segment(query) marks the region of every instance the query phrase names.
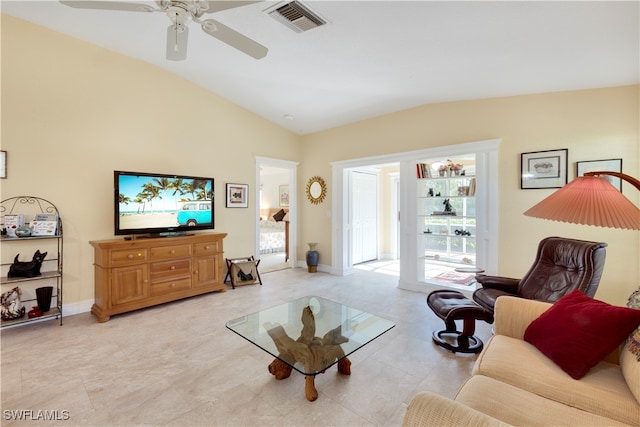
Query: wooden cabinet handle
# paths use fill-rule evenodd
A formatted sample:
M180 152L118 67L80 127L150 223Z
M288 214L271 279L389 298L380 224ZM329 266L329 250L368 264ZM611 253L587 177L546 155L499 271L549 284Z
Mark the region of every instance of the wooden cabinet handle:
M176 286L176 285L177 284L173 283L170 285L172 288Z
M127 256L128 259L133 259L134 257L134 255L132 254L130 254L128 255Z
M175 270L176 268L173 264L170 268L171 270Z
M171 254L175 254L175 250L172 249L170 252Z

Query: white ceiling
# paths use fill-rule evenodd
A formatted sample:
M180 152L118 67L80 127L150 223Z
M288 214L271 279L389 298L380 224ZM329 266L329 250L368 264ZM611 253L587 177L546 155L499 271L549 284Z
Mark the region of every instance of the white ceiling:
M326 19L329 24L303 33L296 33L263 12L279 2L266 1L207 15L270 48L266 58L256 60L205 34L196 23L191 22L187 61L175 62L165 60L166 29L170 22L164 13L141 13L74 9L54 1L0 1L3 12L156 65L180 76L298 134L306 134L429 103L634 84L640 83L640 1L541 2L499 1L303 1L306 5Z

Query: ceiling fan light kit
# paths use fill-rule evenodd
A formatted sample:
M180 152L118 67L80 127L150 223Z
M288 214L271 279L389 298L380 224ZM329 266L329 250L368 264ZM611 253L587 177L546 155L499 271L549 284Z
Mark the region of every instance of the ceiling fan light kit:
M179 61L186 60L188 36L188 27L178 24L168 26L167 31L167 46L166 57L168 60Z
M200 24L205 33L242 52L256 59L260 59L266 56L268 49L264 46L213 19L201 20L200 18L206 13L213 13L228 9L244 6L258 1L173 0L156 0L157 9L145 4L124 2L77 0L60 0L60 4L79 9L104 10L131 12L164 12L172 23L167 30L167 41L166 56L167 60L180 61L186 59L188 35L188 25L190 21Z

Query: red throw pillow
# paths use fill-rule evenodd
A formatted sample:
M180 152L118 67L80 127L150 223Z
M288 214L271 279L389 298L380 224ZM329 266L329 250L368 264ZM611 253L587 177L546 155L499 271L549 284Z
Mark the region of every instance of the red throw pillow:
M532 344L573 378L578 380L623 342L634 329L640 325L640 310L615 306L590 298L577 289L562 298L530 324L524 333L524 340Z

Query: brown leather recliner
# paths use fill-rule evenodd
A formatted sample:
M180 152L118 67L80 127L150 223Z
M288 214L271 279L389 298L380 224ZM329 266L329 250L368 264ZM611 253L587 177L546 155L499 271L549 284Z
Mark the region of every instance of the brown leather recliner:
M579 290L588 296L593 297L598 287L604 266L607 244L559 237L547 237L539 243L536 259L532 267L522 279L515 279L497 276L481 275L476 276L477 282L483 287L476 290L473 295L473 299L477 304L493 313L496 299L503 295L508 295L549 302L554 302L575 289Z

